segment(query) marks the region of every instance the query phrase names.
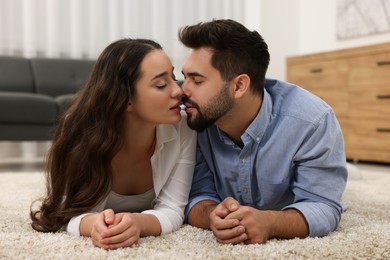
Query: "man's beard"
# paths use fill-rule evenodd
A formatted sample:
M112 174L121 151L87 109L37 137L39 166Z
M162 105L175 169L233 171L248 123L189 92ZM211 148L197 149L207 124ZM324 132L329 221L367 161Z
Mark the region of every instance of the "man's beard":
M190 128L199 132L203 131L207 128L212 125L219 119L229 111L230 111L234 103L233 99L229 95L229 87L227 82L223 87L218 95L213 98L201 109L198 104L189 99L185 97L182 98L183 103L190 103L197 111L196 117L189 113L187 113L187 123Z

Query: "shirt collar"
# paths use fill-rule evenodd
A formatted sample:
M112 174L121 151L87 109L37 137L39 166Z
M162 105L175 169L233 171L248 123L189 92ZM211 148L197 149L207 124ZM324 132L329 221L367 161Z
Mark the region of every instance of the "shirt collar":
M244 133L241 137L245 145L249 140L248 141L246 136L249 135L249 137L255 141L255 142L260 143L261 140L268 126L271 117L272 111L272 106L273 106L271 97L266 88L264 88L262 105L259 112L255 118L251 123ZM272 83L273 82L267 80L266 83L267 85Z
M249 143L253 140L259 144L268 126L271 117L273 104L272 99L266 88L264 88L262 105L259 112L249 126L245 131L241 137L244 143L245 144ZM218 134L220 139L229 145L235 145L233 141L229 138L215 125L213 127L215 128ZM267 80L266 82L267 86L275 83L275 81Z
M163 147L165 142L166 143L174 140L177 138L178 132L174 125L170 124L161 124L157 126L156 133L157 140L156 145L156 150L161 150Z

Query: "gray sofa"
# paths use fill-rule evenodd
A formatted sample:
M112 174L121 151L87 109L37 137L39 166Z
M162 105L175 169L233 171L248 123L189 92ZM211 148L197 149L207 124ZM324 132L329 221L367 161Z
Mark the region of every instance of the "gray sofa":
M31 58L0 56L0 141L44 141L51 140L56 121L61 113L68 107L76 91L84 84L92 69L95 60L71 59L37 58Z

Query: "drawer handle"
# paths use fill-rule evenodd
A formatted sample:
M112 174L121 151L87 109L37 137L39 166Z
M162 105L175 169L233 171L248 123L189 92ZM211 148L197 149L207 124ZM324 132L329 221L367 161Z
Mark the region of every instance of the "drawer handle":
M311 69L310 72L313 73L322 73L322 69L320 68L316 68L318 69Z
M377 95L377 99L390 99L390 95Z
M390 61L378 61L377 64L379 66L381 66L390 65Z
M390 133L390 128L377 128L376 131L379 132L385 132L388 133L386 132Z

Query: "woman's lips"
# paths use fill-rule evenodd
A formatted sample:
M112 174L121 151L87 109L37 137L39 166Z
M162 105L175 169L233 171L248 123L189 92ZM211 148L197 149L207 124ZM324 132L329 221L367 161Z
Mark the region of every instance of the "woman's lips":
M182 109L180 103L178 103L176 104L170 108L170 110L175 112L180 113L180 112Z

